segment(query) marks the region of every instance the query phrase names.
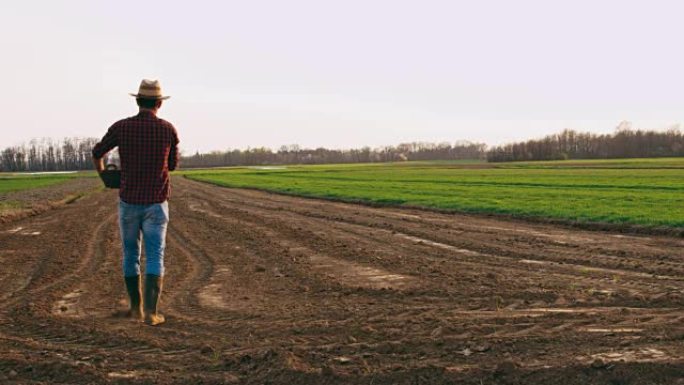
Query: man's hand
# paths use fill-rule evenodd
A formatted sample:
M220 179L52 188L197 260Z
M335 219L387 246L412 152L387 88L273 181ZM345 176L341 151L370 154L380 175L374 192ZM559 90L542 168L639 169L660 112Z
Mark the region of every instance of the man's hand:
M98 174L101 174L105 169L104 163L104 159L102 158L97 158L93 157L93 163Z

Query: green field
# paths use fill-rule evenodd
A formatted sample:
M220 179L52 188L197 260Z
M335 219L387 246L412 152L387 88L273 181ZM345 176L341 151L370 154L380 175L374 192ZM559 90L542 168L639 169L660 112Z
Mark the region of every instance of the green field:
M82 176L80 173L76 174L56 174L52 175L46 174L35 175L25 174L10 174L0 173L0 194L16 191L32 189L52 186L69 180L77 176Z
M502 168L619 168L623 169L634 168L640 169L645 168L668 169L684 169L684 158L632 158L628 159L590 160L545 161L527 162L493 163L492 166Z
M92 172L86 171L76 173L62 174L56 173L52 174L0 173L0 217L15 212L34 207L45 207L45 204L63 203L84 195L90 190L90 184L77 183L61 186L69 181L79 182L88 179L94 178L96 174Z
M491 164L466 162L411 162L387 164L335 165L235 168L184 171L186 177L223 186L253 188L311 197L389 205L415 206L461 212L506 214L523 217L552 218L573 221L684 227L684 158L665 158L598 161L564 161Z

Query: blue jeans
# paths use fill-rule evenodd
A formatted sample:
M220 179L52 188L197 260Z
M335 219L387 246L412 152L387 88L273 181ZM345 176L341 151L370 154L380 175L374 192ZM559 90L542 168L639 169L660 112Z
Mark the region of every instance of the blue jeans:
M141 240L144 240L146 260L145 274L163 276L164 270L163 260L166 241L166 232L169 219L168 202L144 205L138 205L130 204L120 201L119 206L119 220L123 249L123 272L125 277L140 275Z

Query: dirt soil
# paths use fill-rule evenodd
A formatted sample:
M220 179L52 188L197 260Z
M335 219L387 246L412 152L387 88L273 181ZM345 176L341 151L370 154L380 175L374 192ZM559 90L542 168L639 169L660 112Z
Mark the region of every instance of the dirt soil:
M114 316L125 305L115 191L97 192L68 205L0 226L0 383L89 384L93 383L188 384L585 384L684 384L684 239L673 237L628 236L615 233L583 231L548 225L402 209L377 208L276 195L248 190L228 189L175 178L166 259L167 272L162 304L168 323L156 328Z

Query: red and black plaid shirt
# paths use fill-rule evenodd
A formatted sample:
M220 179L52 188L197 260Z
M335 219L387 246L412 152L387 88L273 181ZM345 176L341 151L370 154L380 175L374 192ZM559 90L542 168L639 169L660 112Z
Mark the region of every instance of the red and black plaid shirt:
M178 163L178 153L177 146L179 142L176 130L172 124L155 116L152 112L143 110L137 115L114 123L100 142L96 144L92 152L95 158L101 158L114 147L118 146L121 165L121 175L120 198L125 202L131 204L145 204L162 203L168 199L170 191L169 171L175 170Z

